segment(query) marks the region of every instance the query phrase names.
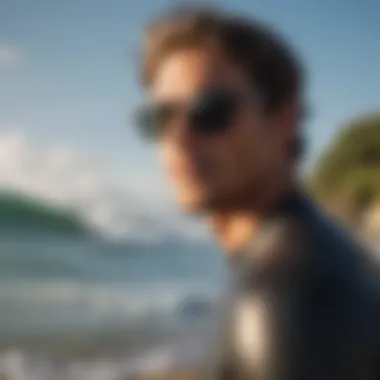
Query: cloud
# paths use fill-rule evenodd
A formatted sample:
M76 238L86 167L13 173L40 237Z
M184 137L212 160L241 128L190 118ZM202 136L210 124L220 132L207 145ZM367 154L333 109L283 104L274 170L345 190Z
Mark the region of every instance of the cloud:
M19 191L41 198L48 202L73 209L81 214L90 225L100 232L114 236L141 239L160 239L166 237L177 237L191 239L203 236L204 230L178 214L165 198L142 196L133 191L127 184L122 186L113 183L106 175L107 171L102 169L92 158L61 146L40 146L31 143L23 133L11 130L0 133L0 188Z
M22 56L21 52L16 49L16 48L6 44L2 43L0 43L0 68L10 68L15 66L19 64L21 60Z

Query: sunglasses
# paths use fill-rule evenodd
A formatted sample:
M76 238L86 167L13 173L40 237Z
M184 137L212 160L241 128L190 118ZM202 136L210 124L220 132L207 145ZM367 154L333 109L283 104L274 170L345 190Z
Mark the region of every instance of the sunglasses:
M196 133L207 135L213 135L226 131L231 125L242 100L242 94L229 89L218 88L205 91L200 93L191 100L186 102L158 102L140 107L135 114L135 122L140 133L143 137L151 140L155 140L161 137L171 128L175 125L175 121L180 117L185 118L188 126Z

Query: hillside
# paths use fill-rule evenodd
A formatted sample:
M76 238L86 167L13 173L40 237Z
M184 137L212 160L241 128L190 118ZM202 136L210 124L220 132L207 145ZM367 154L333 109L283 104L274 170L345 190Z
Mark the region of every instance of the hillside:
M24 231L35 232L39 231L44 232L52 232L62 234L85 234L87 230L84 224L75 214L49 204L39 199L27 195L5 191L0 191L0 231Z

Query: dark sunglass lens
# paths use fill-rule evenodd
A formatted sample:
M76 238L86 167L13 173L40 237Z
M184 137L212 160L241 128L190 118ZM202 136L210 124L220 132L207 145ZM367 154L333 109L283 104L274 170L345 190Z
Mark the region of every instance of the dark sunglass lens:
M176 112L176 107L171 104L161 104L157 105L152 105L144 107L139 110L136 115L136 123L142 136L149 139L155 139L161 135L165 129L168 124L171 120Z
M154 133L155 127L155 123L154 118L150 109L146 108L140 108L136 113L134 119L136 125L139 133L140 134L145 138L152 138Z
M195 103L194 103L190 113L191 123L198 131L207 133L222 132L230 125L236 106L236 96L233 94L226 91L213 91L199 97Z

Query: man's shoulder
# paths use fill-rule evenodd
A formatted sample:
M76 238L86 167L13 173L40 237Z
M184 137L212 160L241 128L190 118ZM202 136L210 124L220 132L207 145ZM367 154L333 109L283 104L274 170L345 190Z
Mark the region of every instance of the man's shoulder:
M257 268L263 268L275 272L287 272L293 274L297 272L317 272L328 275L324 279L338 277L350 283L356 277L367 276L366 271L374 272L375 262L371 263L372 256L368 249L351 233L334 221L320 208L311 200L301 201L294 209L290 208L284 213L278 213L273 217L266 220L260 231L245 251L248 260ZM378 267L380 274L380 263Z
M319 261L325 259L331 261L343 262L361 258L368 255L368 251L364 246L356 237L353 232L349 231L336 221L331 218L323 209L310 199L305 199L297 209L277 216L267 222L263 235L271 235L273 239L278 242L277 248L282 248L286 250L300 250L304 254L313 253L318 256Z

